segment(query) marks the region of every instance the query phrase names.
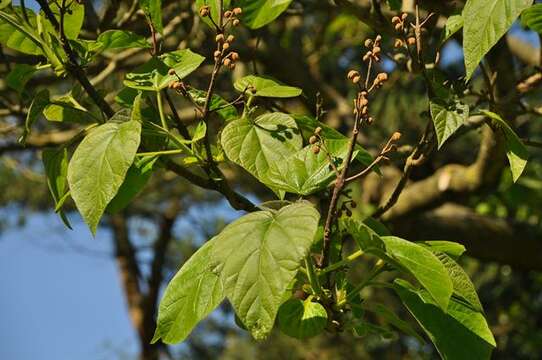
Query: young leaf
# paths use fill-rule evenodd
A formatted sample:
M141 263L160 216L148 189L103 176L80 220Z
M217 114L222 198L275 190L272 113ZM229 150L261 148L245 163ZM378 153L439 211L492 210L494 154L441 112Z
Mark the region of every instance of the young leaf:
M101 51L113 49L141 48L150 48L151 44L147 40L146 38L135 33L129 31L121 30L109 30L104 32L99 35L96 41L99 46Z
M224 298L223 288L218 275L211 269L213 245L217 243L216 239L211 239L192 255L170 282L167 287L160 303L157 321L157 327L151 343L156 343L160 339L167 344L173 344L183 341L190 333L195 326L218 306Z
M126 78L123 83L128 87L140 90L155 91L159 91L165 88L172 82L180 78L184 78L198 68L205 59L204 57L191 51L190 49L183 49L164 54L159 59L153 58L143 65L135 69L134 72L126 74ZM174 69L177 75L169 75L169 69Z
M380 257L385 257L386 247L382 239L373 229L363 222L354 220L350 218L340 219L339 223L341 230L348 232L352 237L362 251L374 254Z
M19 93L22 93L26 85L26 84L37 71L36 66L29 65L25 64L16 64L11 71L10 71L5 79L7 86L15 90Z
M216 112L223 120L228 121L237 119L239 116L237 109L222 97L216 94L213 94L209 106L209 112ZM191 88L187 91L198 106L204 106L205 101L207 92L197 89Z
M312 302L310 298L303 300L297 299L291 299L281 305L278 312L278 321L280 329L283 333L294 338L303 339L313 337L321 333L325 328L327 324L327 313L325 308L320 303Z
M147 17L152 24L154 28L157 32L161 33L163 32L162 11L162 0L139 0L140 7L144 12Z
M234 85L235 89L241 92L246 91L250 92L251 87L256 91L251 93L255 96L265 97L284 98L296 97L302 94L302 90L298 88L285 85L269 77L265 77L250 75L237 80Z
M292 0L241 0L239 5L243 10L243 14L242 19L246 25L252 29L261 28L274 20L289 7Z
M36 94L31 104L26 117L25 122L23 133L19 141L24 144L28 135L30 134L31 128L35 122L42 113L44 109L49 103L49 92L47 89L43 89Z
M464 40L463 45L467 79L470 79L475 70L482 59L486 54L508 30L521 13L525 9L532 5L532 0L468 0L464 7L462 15L464 20L463 35Z
M128 206L131 201L139 194L148 182L153 172L154 163L158 160L158 157L143 157L145 158L136 159L129 169L123 183L115 196L107 206L107 212L113 214L117 213Z
M453 242L447 241L425 241L417 243L421 245L426 246L431 250L444 253L450 257L455 260L459 259L466 250L466 248L461 244Z
M125 178L127 172L133 162L140 142L141 122L133 118L137 111L133 110L132 119L128 118L126 111L117 112L109 122L92 130L83 140L77 148L68 166L68 181L72 197L79 211L94 235L100 219L110 201L115 197ZM135 102L140 102L138 97Z
M263 114L254 120L243 118L231 122L223 129L221 137L221 143L228 158L232 161L240 165L262 182L267 183L267 172L271 164L283 162L292 154L302 148L302 139L296 124L293 118L286 114L280 113Z
M85 8L82 2L72 1L67 8L64 15L63 29L65 34L66 38L72 40L77 38L79 34L83 24L84 18L84 10ZM43 23L48 32L56 35L57 31L49 21L44 21ZM58 22L60 23L60 10L59 6L51 6L50 8ZM44 20L46 17L41 10L40 14Z
M431 116L433 120L438 142L438 148L440 149L447 139L457 131L461 125L463 125L468 118L469 114L469 106L464 104L459 101L452 101L448 104L437 100L430 101L430 108Z
M42 158L46 174L48 187L55 204L55 208L58 206L61 200L67 193L67 184L66 182L67 178L68 158L67 148L61 149L45 149L42 154ZM62 209L58 210L59 215L66 226L71 229L71 226L67 218Z
M494 120L504 133L506 141L506 146L507 156L509 161L514 183L517 181L523 172L527 164L529 156L528 150L514 131L503 118L499 115L490 111L482 110L482 113Z
M2 9L6 7L11 4L11 0L0 0L0 9Z
M302 202L284 207L277 211L268 210L251 213L228 225L216 238L212 258L216 262L225 291L237 314L243 323L256 339L264 339L272 329L278 309L283 300L283 296L289 284L294 278L313 241L317 228L320 215L310 203Z
M539 3L532 6L527 9L522 13L521 18L522 25L528 27L532 30L542 34L542 4Z
M453 291L453 284L446 268L432 252L424 247L400 238L391 236L381 237L385 245L387 254L399 268L405 270L417 279L423 287L428 291L440 308L446 311Z
M448 18L443 32L441 37L440 44L441 46L463 27L464 23L463 16L459 15L453 15Z
M450 257L444 253L436 251L433 251L448 271L448 272L453 284L454 293L458 295L465 300L473 307L473 309L479 312L483 312L483 308L476 291L474 285L465 271Z
M407 281L395 280L394 288L399 297L433 342L442 358L448 360L455 360L472 359L483 360L490 359L492 350L496 345L492 334L483 315L460 302L452 298L446 312L441 310L424 290L415 291Z

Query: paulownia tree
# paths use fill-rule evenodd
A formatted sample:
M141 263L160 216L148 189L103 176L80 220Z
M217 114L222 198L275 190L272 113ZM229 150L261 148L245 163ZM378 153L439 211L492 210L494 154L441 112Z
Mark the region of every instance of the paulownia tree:
M91 5L73 0L37 1L37 8L0 1L0 44L11 52L3 57L10 71L5 81L27 107L16 148L32 144L40 119L83 124L65 132L65 138L48 140L37 147L55 145L41 152L48 184L60 220L70 227L64 208L71 200L94 235L103 215L123 212L143 189L155 171L168 170L196 186L221 195L231 207L244 213L198 249L169 283L161 301L152 342L171 344L183 341L199 323L226 299L235 311L237 324L257 340L264 339L275 326L288 336L304 339L326 332L348 335L388 334L392 328L423 341L417 329L368 295L367 288L394 292L444 359L489 359L495 343L473 283L457 261L466 249L461 243L440 240L433 230L455 229L474 256L512 263L511 254L503 253L503 239L491 250L476 240L493 232L514 232L514 226L505 222L475 232L484 225L465 207L444 206L432 216L412 221L407 215L429 208L436 208L459 195L473 195L495 187L509 162L512 183L519 180L530 158L527 147L541 144L518 136L516 126L521 115L540 111L528 103L528 96L541 80L540 73L526 74L516 83L503 37L521 15L523 25L540 32L541 7L530 0L470 0L453 4L389 1L358 2L335 0L334 4L287 0L195 1L196 20L206 23L213 52L200 54L198 49L165 42L180 20L166 15L159 0L136 1L112 27L116 14L105 13L99 22ZM244 63L243 74L234 73L251 54L237 44L255 38L290 8L303 9L316 6L345 9L371 27L375 34L357 45L355 56L339 81L351 96L341 102L343 125L332 127L324 98L338 95L322 73L315 87L300 88L288 83L288 63L298 59L281 58L252 60L276 63L281 81ZM397 74L406 74L423 84L426 100L423 130L411 145L403 141L399 124L376 150L366 151L363 136L373 124L388 121L373 110L381 91L393 92ZM479 151L471 164L441 164L423 179L409 183L414 172L425 165L448 144L473 130L480 130ZM403 170L373 208L363 204L363 217L356 210L362 205L352 188L359 185L368 195L386 181L385 164L393 158L403 161ZM442 47L452 38L462 40L466 73L458 75L440 69ZM230 178L233 163L259 182L266 201L255 205ZM149 54L144 63L129 70L112 91L103 91L99 86L119 65L136 53ZM24 86L31 78L45 74L76 81L67 94L53 94L47 86L31 89ZM540 269L539 243L530 241L533 252L522 266ZM348 275L360 262L369 265L361 280ZM229 92L220 93L218 84L220 78L232 79ZM133 31L123 28L138 12L142 15ZM191 74L210 64L210 72L204 80ZM94 23L94 38L81 32L84 23ZM184 121L178 108L180 101L191 115L191 122ZM385 320L389 327L374 323L369 313ZM122 219L112 214L112 226L123 227ZM100 72L90 79L87 69L98 66ZM296 101L303 104L301 111L290 105ZM447 210L462 216L446 218ZM161 276L153 289L156 299ZM383 222L396 222L390 231ZM171 217L165 217L165 225L171 227ZM148 39L135 30L148 32Z

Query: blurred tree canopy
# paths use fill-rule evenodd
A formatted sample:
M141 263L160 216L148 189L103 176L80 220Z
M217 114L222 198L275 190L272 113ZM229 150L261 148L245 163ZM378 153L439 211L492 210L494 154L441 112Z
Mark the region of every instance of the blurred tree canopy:
M374 215L394 234L412 241L445 240L464 244L467 257L459 261L475 285L497 345L492 356L498 359L537 359L542 350L542 151L542 74L540 70L540 4L530 7L504 36L498 37L476 71L480 59L465 59L462 46L467 46L460 26L473 26L476 20L460 13L464 8L493 3L504 6L505 1L421 1L407 0L285 0L276 18L260 27L261 18L246 15L265 6L266 1L231 1L229 8L242 7L241 26L232 27L232 46L239 58L232 67L216 74L216 29L200 14L207 1L155 1L109 0L104 2L81 1L81 17L73 10L65 20L81 24L79 33L51 45L52 55L19 41L13 24L0 15L0 177L2 206L18 213L20 224L0 219L0 231L9 226L19 226L34 212L56 211L63 222L77 221L75 202L65 193L68 185L48 182L43 162L49 151L62 147L71 153L91 127L112 117L114 111L132 107L136 93L125 87L127 74L142 74L141 66L160 55L189 49L205 57L187 78L159 90L163 98L142 100L142 117L164 118L184 139L196 138L210 78L214 76L214 94L219 94L213 111L207 111L206 134L220 134L228 117L238 117L248 108L232 84L247 75L262 75L303 90L301 96L289 98L258 97L259 115L262 109L312 117L348 136L354 122L352 101L359 91L345 76L352 69L368 69L361 52L366 39L381 35L381 57L372 70L388 74L386 84L371 97L372 126L362 128L356 141L376 159L394 131L403 134L375 171L347 185L348 194L358 205L348 209L356 221ZM207 210L230 207L243 212L253 204L277 199L274 192L243 169L243 163L226 162L221 143L204 144L194 141L188 145L196 156L158 154L149 174L125 186L137 190L127 196L131 202L106 211L100 226L112 229L115 255L128 312L139 337L142 359L175 358L208 359L259 359L436 358L437 350L412 336L389 331L369 331L360 339L347 332L324 333L308 340L295 340L275 329L265 341L256 342L235 324L232 306L225 302L193 331L181 348L151 342L155 331L159 302L164 286L203 242L219 233L234 216ZM361 295L394 311L410 327L417 326L397 297L381 288L365 288ZM519 171L507 163L508 139L496 124L501 120L528 151L528 164ZM0 10L21 17L38 28L52 26L47 22L37 26L34 14L58 1L14 4L1 0ZM405 40L398 36L392 17L407 13L410 20L427 19L420 37L425 44L421 60L415 43L407 44L415 35L407 23ZM372 260L353 263L347 270L353 279L362 280L373 264ZM140 153L163 151L158 134L153 140L151 130L139 149ZM427 88L431 82L452 91L452 106L433 101L440 88ZM200 154L210 155L221 167L210 171L198 162ZM386 330L392 321L369 311L367 319ZM305 196L326 211L330 193ZM193 233L176 233L175 224L181 220L193 223ZM344 243L343 253L355 251L355 243ZM117 38L105 36L112 30L126 31ZM63 46L67 43L76 57L74 63ZM394 273L384 273L381 281L393 281ZM209 1L211 16L216 6L220 1ZM135 170L145 172L146 162ZM441 129L437 119L446 123Z

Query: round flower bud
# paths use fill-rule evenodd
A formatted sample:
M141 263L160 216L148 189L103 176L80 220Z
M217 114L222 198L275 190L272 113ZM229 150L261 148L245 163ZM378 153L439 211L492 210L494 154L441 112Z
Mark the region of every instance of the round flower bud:
M242 9L239 7L237 7L233 9L233 13L237 16L241 15L242 13Z
M224 17L226 18L230 18L232 15L233 14L232 11L228 10L225 12L224 13Z
M407 19L406 18L408 17L408 14L407 13L403 13L401 16L401 18L403 21Z
M230 54L232 60L234 61L238 61L240 57L238 56L240 55L236 52L231 52L231 56Z
M320 150L320 147L318 145L314 145L312 148L313 155L314 154L316 155L319 154Z
M206 5L204 6L203 6L199 9L199 13L201 17L204 17L209 16L210 12L210 7Z
M218 43L220 43L224 41L225 39L224 35L222 34L218 34L217 36L216 34L215 41Z
M399 48L403 46L403 41L401 39L397 38L396 40L395 38L394 46L395 48Z
M356 76L359 76L359 72L355 70L350 70L348 73L347 78L351 80Z
M312 146L313 145L318 142L318 140L317 136L314 135L309 138L309 142Z
M398 32L403 30L403 24L401 23L397 23L394 27L397 32L398 30Z
M315 130L314 133L315 135L319 135L322 131L322 129L319 125Z
M395 24L399 23L400 21L401 23L401 19L397 16L394 16L392 19L392 23Z
M372 46L373 42L373 40L371 39L366 39L364 43L365 47L367 47L368 48Z
M175 69L172 68L168 70L168 75L172 76L176 74Z
M380 42L382 39L381 35L377 35L375 39L376 42Z
M217 50L214 52L214 57L217 58L219 58L221 55L221 51Z
M358 84L360 82L361 78L361 76L357 75L352 78L352 82L355 84Z
M416 38L414 37L410 37L407 39L407 43L412 46L416 44Z
M226 50L230 47L230 44L227 42L226 41L223 45L223 49Z
M375 54L376 55L380 53L381 52L381 48L377 46L375 46L372 51L374 55Z
M235 39L236 38L232 35L229 35L227 39L227 42L232 43Z
M234 19L232 23L233 26L238 26L240 24L240 20L236 19Z
M223 60L223 64L226 66L229 66L232 62L230 58L226 58Z
M391 138L392 141L399 141L401 139L402 135L400 132L394 132Z
M380 82L383 82L388 80L388 74L384 72L377 74L377 78L378 78Z

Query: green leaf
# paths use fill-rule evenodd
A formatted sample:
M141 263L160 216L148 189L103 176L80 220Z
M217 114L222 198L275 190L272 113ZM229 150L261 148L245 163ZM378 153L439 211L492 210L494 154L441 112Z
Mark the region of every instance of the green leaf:
M510 28L522 11L532 5L532 0L468 0L464 7L462 15L464 20L463 35L463 45L467 79L470 79L473 73L482 59L486 54Z
M164 54L159 59L153 58L143 65L135 69L134 72L126 74L126 78L124 81L124 85L135 89L151 91L159 91L167 87L173 81L178 80L177 76L182 79L198 68L205 59L203 56L195 53L188 49L184 49ZM174 69L177 75L169 75L169 69Z
M8 74L5 80L7 85L11 88L15 90L19 93L22 93L24 89L26 84L31 78L38 70L35 66L24 64L16 64Z
M496 345L484 316L452 298L445 313L437 306L424 290L415 291L407 281L396 280L394 286L395 290L407 308L431 339L443 359L450 360L476 359L481 360L490 359L492 350Z
M316 233L320 215L313 206L305 201L284 207L277 211L268 210L250 213L227 226L216 238L212 258L216 262L226 295L243 323L256 339L264 339L272 328L286 289L295 276L303 259L309 251Z
M243 10L242 20L246 25L252 29L257 29L266 25L274 20L289 7L292 0L240 0L239 5Z
M459 265L449 256L444 253L436 251L433 251L435 254L446 268L453 283L454 294L458 295L465 300L473 307L473 309L479 312L483 312L483 308L476 291L474 285L467 274L460 265Z
M82 27L84 19L84 6L82 2L72 1L67 8L64 17L64 24L63 28L67 39L77 39ZM58 6L52 5L50 8L58 22L60 22L60 10ZM58 33L51 23L47 20L43 21L48 32L52 34ZM43 19L46 19L46 16L41 11L40 13Z
M62 199L66 196L67 190L68 153L66 148L60 149L45 149L42 153L42 158L46 174L48 187L55 204L55 208L58 207ZM62 209L58 210L59 215L66 226L71 229L71 226L67 218Z
M527 149L515 132L501 116L488 110L481 110L482 113L495 121L497 125L501 128L505 136L507 156L509 161L513 179L515 183L522 174L527 164L529 156L529 153Z
M430 100L430 110L436 132L438 143L438 148L440 149L447 139L455 133L467 120L469 116L469 106L464 104L457 100L447 103L438 99Z
M285 98L301 96L302 90L298 88L284 85L276 80L269 77L265 77L250 75L237 80L234 85L235 89L240 92L247 91L255 96L266 97ZM257 90L254 92L250 92L250 88Z
M441 46L447 41L456 33L460 30L461 30L464 24L463 16L459 15L453 15L449 17L448 18L446 24L441 37L440 44Z
M154 165L158 158L159 157L143 157L145 158L136 159L129 169L123 182L116 195L107 206L107 212L113 214L117 213L128 206L131 201L141 192L148 182L154 170Z
M40 39L35 30L37 29L36 16L34 12L30 9L26 9L30 25L19 20L22 19L22 12L21 8L17 6L12 9L5 9L0 12L0 43L12 49L26 54L35 55L42 55L43 53Z
M43 110L43 114L48 121L59 122L75 122L82 123L95 122L96 120L92 114L76 100L74 96L70 93L56 97L50 100L49 104L47 104Z
M302 139L294 119L288 115L283 113L263 114L254 120L243 118L231 122L223 129L221 137L221 143L228 158L244 168L258 179L264 183L268 182L267 179L267 173L271 164L283 162L292 154L302 148Z
M37 93L34 97L32 102L30 106L25 120L25 124L22 136L19 140L21 143L25 143L27 137L30 133L32 125L36 122L38 118L42 113L44 109L49 103L49 92L46 88Z
M539 3L532 6L527 9L522 13L521 17L521 21L524 26L528 27L532 30L542 34L542 4Z
M127 111L121 111L114 115L110 121L92 130L83 140L77 148L70 162L68 169L68 182L72 196L79 211L93 234L95 234L99 221L109 203L115 196L124 181L127 172L133 162L140 142L141 124L139 120L128 118ZM133 110L132 116L138 111ZM140 97L135 101L139 102Z
M313 303L310 298L306 300L291 299L281 305L278 312L278 321L280 329L283 333L294 338L303 339L313 337L321 333L325 328L327 324L327 314L326 309L320 304L314 301Z
M453 291L453 284L446 268L440 261L431 251L424 247L400 238L391 236L380 237L385 244L386 250L386 254L394 261L395 265L411 274L429 293L433 298L440 308L446 311Z
M135 48L150 48L151 44L147 40L146 38L130 31L120 30L109 30L104 32L99 35L96 42L100 46L100 50L120 49Z
M220 0L196 0L196 7L199 14L199 10L202 6L206 5L210 7L211 17L217 25L219 21L219 16ZM212 28L215 29L215 27L208 17L202 17L203 21ZM229 0L223 0L223 6L225 11L229 9L231 1Z
M2 9L6 7L11 4L11 0L0 0L0 9Z
M312 153L312 146L309 145L288 157L283 161L275 162L271 162L266 178L269 184L278 189L291 193L303 195L309 195L321 190L325 189L336 176L334 171L329 162L328 153L323 149L317 154ZM341 170L345 165L344 160L348 154L349 141L330 141L324 140L325 147L329 152L336 163L336 166Z
M162 0L139 0L140 7L144 12L148 19L152 24L154 28L157 32L161 33L163 32L162 11L161 7L162 7Z
M385 258L386 247L384 242L382 239L373 229L363 222L351 219L352 218L340 218L339 225L342 230L348 232L352 237L362 251L376 255L382 258Z
M378 315L382 318L388 323L393 326L397 329L408 335L416 338L422 345L426 342L423 339L418 333L408 322L404 321L397 316L393 311L382 304L378 303L373 303L365 301L362 306L366 310L374 313Z
M170 282L167 287L160 303L155 334L151 342L155 343L160 339L167 344L173 344L183 341L197 324L209 314L221 303L224 298L223 288L218 275L211 269L213 248L217 241L213 239L203 245L182 267Z
M431 250L440 252L444 253L453 259L456 260L462 256L466 249L463 245L455 242L445 241L425 241L421 242L418 242L418 244L426 246Z

